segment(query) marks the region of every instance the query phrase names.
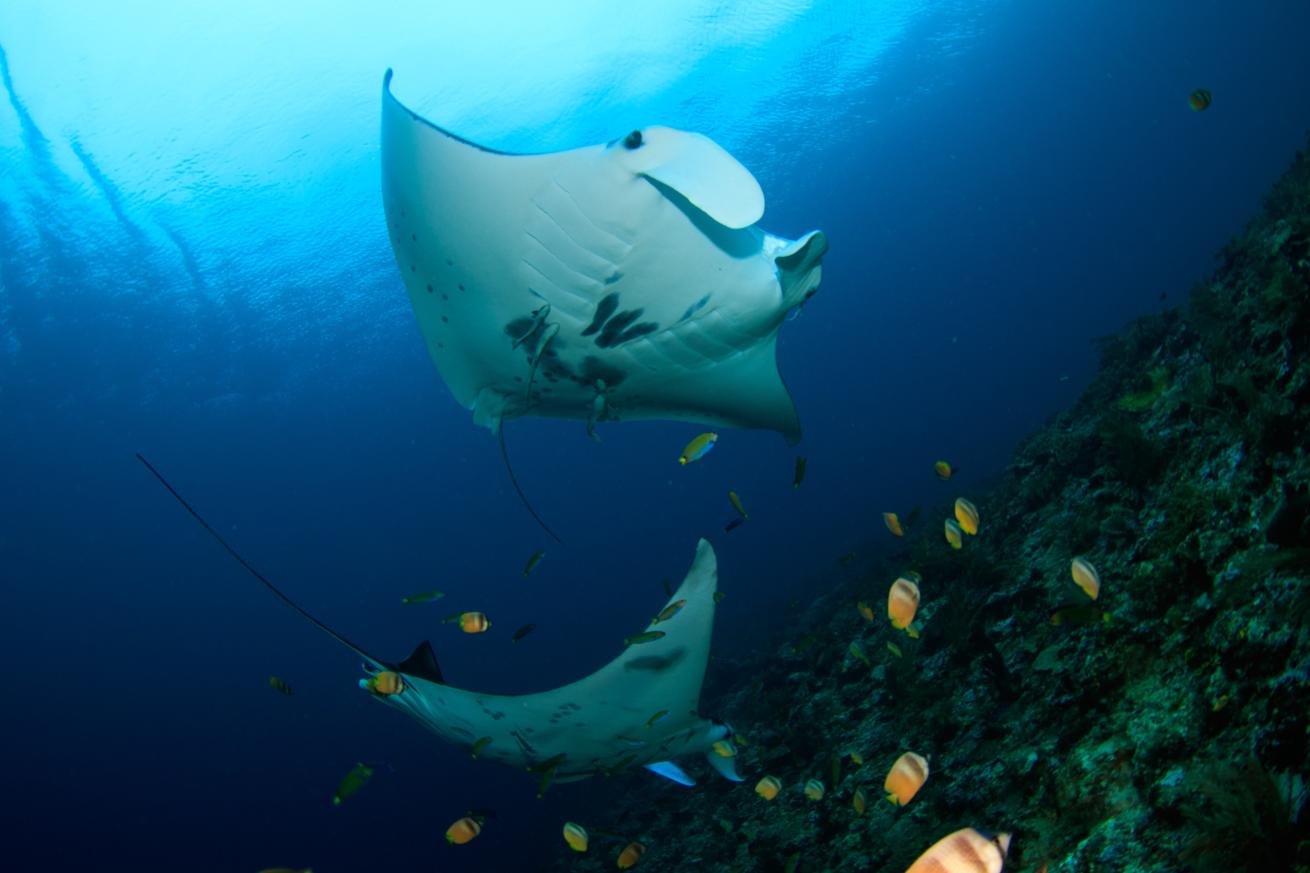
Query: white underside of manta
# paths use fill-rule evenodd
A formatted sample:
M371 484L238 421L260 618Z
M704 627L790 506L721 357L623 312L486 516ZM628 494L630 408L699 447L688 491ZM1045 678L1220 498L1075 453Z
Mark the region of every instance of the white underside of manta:
M818 230L791 242L755 227L764 210L763 192L748 170L706 136L651 126L604 145L546 154L512 155L481 148L419 117L391 95L389 70L383 88L382 147L383 200L393 249L430 355L458 402L474 410L475 421L497 431L503 419L531 415L586 420L590 429L606 420L673 419L718 426L772 429L793 443L800 438L800 420L776 365L776 335L787 313L817 291L827 240Z
M708 660L717 588L717 561L711 545L702 538L685 579L665 605L685 600L683 607L670 619L649 625L647 631L664 631L662 639L629 646L620 656L586 678L553 690L525 695L485 694L445 685L426 642L406 661L388 668L403 676L405 690L395 695L372 695L412 716L443 739L470 749L479 743L478 756L542 774L547 780L568 781L644 766L686 785L694 782L670 760L701 753L717 771L738 782L731 758L723 758L710 750L715 742L732 736L725 723L703 718L698 712L700 692ZM365 671L374 676L384 666L369 657Z

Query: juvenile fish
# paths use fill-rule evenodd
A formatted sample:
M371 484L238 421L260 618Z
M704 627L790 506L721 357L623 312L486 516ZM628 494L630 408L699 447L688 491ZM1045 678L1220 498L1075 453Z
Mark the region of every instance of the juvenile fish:
M666 635L664 631L649 631L629 637L624 640L624 645L633 645L651 642L661 639Z
M408 605L412 605L433 602L445 596L443 591L434 590L416 593L402 598L401 599L402 604Z
M540 551L531 556L528 561L523 572L524 577L528 577L541 560L545 557L546 553L544 551Z

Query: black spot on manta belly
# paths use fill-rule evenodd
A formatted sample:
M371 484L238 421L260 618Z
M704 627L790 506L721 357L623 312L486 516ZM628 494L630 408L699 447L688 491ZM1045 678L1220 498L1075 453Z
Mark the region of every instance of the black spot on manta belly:
M708 303L711 297L711 293L707 293L695 303L688 307L682 316L678 321L685 321L702 308Z
M598 304L591 323L582 331L581 336L589 336L597 332L614 313L619 305L619 294L611 293L601 299Z

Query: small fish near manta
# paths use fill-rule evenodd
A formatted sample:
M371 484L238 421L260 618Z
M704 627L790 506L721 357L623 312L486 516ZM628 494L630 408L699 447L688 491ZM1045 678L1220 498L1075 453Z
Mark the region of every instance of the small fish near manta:
M430 356L458 403L473 410L475 422L499 434L503 420L529 415L582 420L592 433L601 421L660 419L779 431L791 445L800 439L799 418L776 365L776 339L786 314L817 292L828 241L820 230L790 241L755 226L764 213L764 193L748 169L704 135L652 125L604 144L545 154L508 154L477 146L419 116L392 95L390 69L383 81L381 152L383 201L392 248Z
M717 602L717 560L709 541L700 539L689 572L658 614L665 615L680 601L675 620L661 620L663 637L624 650L618 657L589 676L554 690L522 695L484 694L447 685L429 643L423 641L405 660L392 664L372 655L301 608L243 558L164 478L142 455L137 458L227 552L264 586L301 616L362 658L367 677L358 684L374 698L407 713L445 740L464 749L480 743L478 759L494 760L538 774L543 787L553 781L571 781L641 766L687 786L695 783L672 759L699 753L721 775L739 782L732 759L713 754L714 743L734 735L727 724L697 715ZM380 693L373 681L386 672L401 678L393 693ZM622 738L639 735L645 744L636 749ZM656 721L650 713L665 713ZM654 620L645 631L654 632Z

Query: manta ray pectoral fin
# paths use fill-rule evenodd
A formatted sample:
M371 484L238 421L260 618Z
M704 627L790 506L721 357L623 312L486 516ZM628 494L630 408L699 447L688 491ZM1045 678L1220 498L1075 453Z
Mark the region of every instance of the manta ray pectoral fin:
M719 145L704 135L654 125L630 136L612 147L626 150L625 163L630 169L673 189L720 224L733 229L746 228L758 221L764 213L764 195L758 182L746 168Z
M829 248L825 233L816 230L781 248L774 256L774 262L778 269L785 307L789 308L805 302L817 289L821 278L820 261Z
M438 684L445 684L441 670L429 641L425 640L418 644L407 658L395 665L396 671L413 676L417 676Z
M725 758L718 755L712 751L706 753L706 760L720 775L729 780L735 782L740 782L745 781L737 773L735 769L735 758Z
M676 764L671 761L660 761L644 765L645 769L681 785L691 787L695 785L697 781Z

